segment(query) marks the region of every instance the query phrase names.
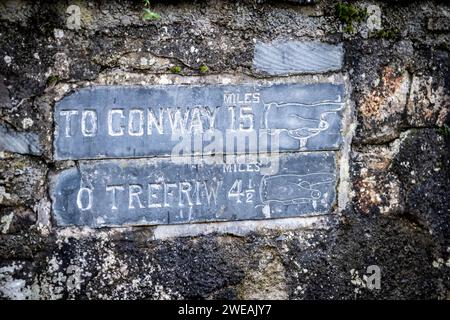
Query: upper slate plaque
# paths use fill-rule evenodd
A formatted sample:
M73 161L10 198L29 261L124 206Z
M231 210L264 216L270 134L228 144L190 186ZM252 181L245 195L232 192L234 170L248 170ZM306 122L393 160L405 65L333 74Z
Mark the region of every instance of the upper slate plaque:
M341 135L344 88L342 84L323 83L307 85L298 84L254 85L211 85L193 86L173 85L144 87L128 86L102 86L82 89L66 97L55 105L55 125L54 155L56 160L73 159L129 158L175 155L186 156L194 154L264 153L268 151L293 151L338 150L341 143Z

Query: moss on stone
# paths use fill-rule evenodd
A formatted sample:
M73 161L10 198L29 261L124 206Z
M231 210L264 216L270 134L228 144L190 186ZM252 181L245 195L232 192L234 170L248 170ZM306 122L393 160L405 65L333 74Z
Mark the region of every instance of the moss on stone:
M391 40L397 39L399 35L399 31L394 29L390 29L386 30L387 29L382 29L380 30L379 30L375 33L375 37L382 39Z
M60 80L60 77L57 75L51 75L47 78L46 83L47 87L52 87L56 85Z
M143 10L144 12L142 18L144 21L149 20L157 20L161 19L161 17L158 13L151 10L150 7L150 1L148 0L143 0L144 6Z
M438 128L437 132L442 136L446 137L450 135L450 127L448 125L444 124L442 127Z
M449 46L447 42L442 42L437 45L436 46L437 49L446 51L450 51L450 50Z
M349 3L339 2L341 3L336 4L335 8L335 12L340 21L345 24L344 32L350 33L354 32L354 24L362 22L363 20L367 18L367 9L359 8Z
M203 74L207 73L209 70L208 66L204 64L202 64L199 68L199 72Z
M170 72L175 74L179 74L181 71L182 70L180 66L172 66L169 70Z

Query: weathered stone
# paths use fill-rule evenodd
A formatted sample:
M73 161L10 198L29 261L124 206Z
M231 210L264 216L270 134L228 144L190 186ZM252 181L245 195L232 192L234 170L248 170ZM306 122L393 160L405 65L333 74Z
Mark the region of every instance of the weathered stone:
M343 48L341 44L337 45L332 45L324 43L312 42L297 42L293 41L285 42L262 43L258 42L255 47L253 62L253 69L257 72L265 73L271 75L284 75L304 73L321 73L331 71L336 71L341 69L343 60Z
M46 191L46 176L48 168L43 162L23 155L0 153L0 206L21 206L25 205L31 207L37 202L45 197Z
M398 178L402 187L405 207L404 214L431 235L436 243L440 243L445 252L450 245L450 239L448 235L450 231L450 191L448 187L450 183L450 134L442 135L438 134L436 129L423 129L421 130L411 130L399 146L399 150L394 159L391 170ZM450 258L447 253L441 252L446 260Z
M251 298L329 299L448 299L450 290L449 213L449 156L448 112L444 112L449 94L449 34L438 20L448 15L450 7L445 1L350 1L359 12L370 5L378 5L382 11L380 31L379 19L353 23L356 32L348 33L335 13L336 1L322 0L311 6L271 0L165 2L151 1L151 9L162 16L159 20L142 20L143 1L12 1L0 3L0 119L9 127L38 134L44 150L43 157L0 152L0 231L0 269L0 299L228 299ZM55 102L69 92L87 86L110 85L176 85L303 83L333 82L337 79L348 84L344 112L343 143L337 152L337 203L331 214L274 219L110 228L56 227L47 193L49 178L61 170L77 166L78 161L52 161ZM343 43L345 58L339 73L272 76L252 69L255 43L291 42ZM390 83L404 83L407 79L395 79L407 74L410 79L406 108L393 102L405 100L399 89L387 90L382 78L387 65L392 71ZM81 25L79 30L67 28L68 5L78 5L81 10ZM381 269L381 289L370 289L368 267L375 265ZM364 101L373 101L379 98L383 117L368 112L370 103L361 108ZM181 74L172 74L165 69L168 62L181 67ZM162 59L153 64L139 58L154 57ZM210 72L199 75L198 68L206 64Z
M414 76L412 80L411 87L407 104L407 120L409 125L416 127L436 126L440 127L443 126L447 119L450 109L450 97L449 93L445 91L444 86L439 83L432 77L424 77Z
M0 75L0 109L5 108L10 108L11 106L11 100L9 96L9 91L7 87L5 86L2 75Z
M253 258L259 262L256 267L246 274L239 288L239 298L253 300L270 299L275 300L277 299L282 300L288 299L288 296L286 288L286 280L285 269L279 256L274 251L266 250L262 250L253 254Z
M367 143L380 143L393 140L398 137L404 120L403 117L405 111L410 84L409 74L405 72L399 74L390 67L386 67L383 72L381 78L368 94L363 96L358 107L359 114L358 115L361 121L359 128L360 132L358 139Z
M316 0L288 0L286 1L291 2L299 4L312 4L316 3Z
M81 163L78 167L64 171L55 178L52 191L53 209L58 226L77 225L86 225L94 227L121 225L143 225L235 220L276 218L329 213L334 203L337 178L335 170L335 155L331 152L284 155L244 162L208 164L203 161L199 164L188 164L186 159L175 164L168 160L116 160Z
M450 31L450 17L448 16L440 16L436 17L430 17L428 20L428 25L427 23L428 30L435 31Z
M141 52L137 53L133 52L124 55L119 58L118 63L121 67L138 69L141 70L148 70L150 69L154 71L167 72L172 65L173 65L170 60L166 58L162 58L155 56L150 53L146 52Z
M56 105L55 116L56 123L54 149L56 159L87 159L120 157L177 156L188 156L195 154L263 153L269 151L282 151L337 150L341 143L342 113L344 106L343 98L345 94L343 85L325 83L310 85L290 84L226 86L211 85L207 86L101 87L85 88L67 97Z
M33 225L36 221L36 214L32 211L26 208L22 207L15 207L17 208L9 207L0 208L0 233L7 234L12 234L16 233L29 231L29 227Z
M400 181L396 174L390 171L393 159L397 152L400 141L396 141L389 146L372 146L364 150L364 152L355 152L352 154L353 172L353 192L354 196L352 200L355 209L358 213L367 214L393 214L400 212L404 209L404 198L403 200Z

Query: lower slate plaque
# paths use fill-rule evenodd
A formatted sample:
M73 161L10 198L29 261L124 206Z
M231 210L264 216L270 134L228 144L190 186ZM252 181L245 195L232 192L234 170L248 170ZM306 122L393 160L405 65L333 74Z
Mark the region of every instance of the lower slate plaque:
M78 167L62 171L53 178L51 194L56 223L60 226L83 225L94 227L128 225L149 225L203 222L277 218L330 213L335 200L336 173L335 152L314 152L285 154L265 158L259 157L257 161L243 163L189 164L174 163L167 159L144 159L89 161L81 161Z

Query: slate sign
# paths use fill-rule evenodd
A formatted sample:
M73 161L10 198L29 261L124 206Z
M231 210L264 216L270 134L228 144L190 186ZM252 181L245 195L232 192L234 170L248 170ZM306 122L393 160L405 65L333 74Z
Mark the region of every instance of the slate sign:
M83 225L94 227L132 225L149 225L278 218L330 213L334 205L337 179L336 153L342 142L342 125L344 84L319 83L315 84L232 85L108 86L84 88L66 97L56 104L54 115L55 124L54 153L55 160L79 160L76 167L59 172L52 178L51 193L54 217L58 226Z
M54 156L56 160L77 159L133 158L163 156L179 156L240 153L263 153L269 151L301 151L338 150L342 141L341 130L344 89L342 84L321 83L308 85L296 84L253 85L217 85L187 86L181 85L144 87L130 86L102 86L82 89L66 97L56 104L54 115L55 123Z
M335 201L336 173L335 152L314 152L286 154L238 164L215 163L175 163L166 159L141 159L90 161L81 161L78 167L63 171L54 178L51 191L55 220L59 226L78 225L87 225L93 227L129 225L168 224L196 222L276 218L329 213Z

